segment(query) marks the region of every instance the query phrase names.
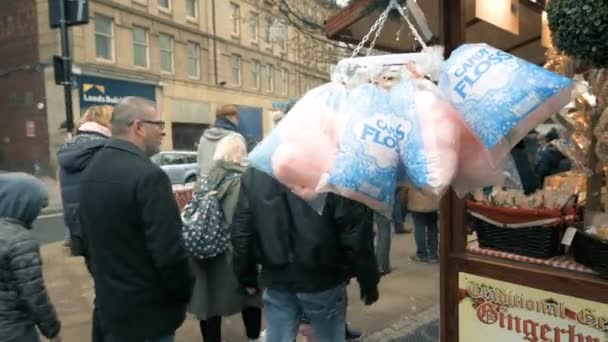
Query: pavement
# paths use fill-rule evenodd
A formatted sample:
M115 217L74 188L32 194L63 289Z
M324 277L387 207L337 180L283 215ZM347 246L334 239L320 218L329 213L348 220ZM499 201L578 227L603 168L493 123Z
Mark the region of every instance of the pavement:
M393 272L382 278L380 285L380 300L375 304L366 308L360 301L357 283L353 281L349 287L349 297L348 320L353 327L366 333L362 341L383 342L417 342L438 341L437 321L439 316L439 265L414 264L407 258L415 252L412 234L405 235L393 235L391 258ZM66 249L61 246L61 242L46 243L41 247L46 285L63 324L62 336L64 342L81 342L90 341L92 303L93 299L93 284L84 266L82 259L69 257ZM229 342L246 341L240 317L239 315L224 319L223 324L224 341ZM187 342L202 341L197 321L189 317L177 333L177 342Z

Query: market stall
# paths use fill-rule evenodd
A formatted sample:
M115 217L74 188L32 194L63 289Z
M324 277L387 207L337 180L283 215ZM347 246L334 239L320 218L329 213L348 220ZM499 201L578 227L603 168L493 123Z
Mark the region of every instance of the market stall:
M605 153L602 149L605 129L599 123L606 106L606 74L601 65L583 67L578 62L577 71L582 75L596 101L594 105L577 96L573 109L557 114L566 124L568 138L577 144L576 148L558 146L562 152L573 159L578 171L545 180L546 193L541 199L522 195L468 196L465 201L453 191L446 193L441 204L441 242L440 246L441 272L441 341L484 341L491 337L494 341L608 341L608 283L606 269L608 244L604 239L603 225L608 223L602 214L602 189L605 177L601 167ZM471 24L469 5L480 1L440 0L433 6L432 1L420 2L434 32L441 32L439 39L446 49L446 55L465 42L476 41L484 34L475 31ZM327 21L328 36L353 43L361 39L377 14L364 11L366 0L345 9ZM578 37L588 38L582 31L606 32L608 18L597 8L583 2L561 1L568 6L584 11L578 21L567 16L578 10L559 11L555 5L554 20L566 20L561 25L574 20L579 26L591 22L587 30L579 28ZM581 54L574 55L589 62L608 61L597 56L602 44L590 44L601 35L596 34L588 39L579 39L585 45ZM395 42L394 31L387 30L377 43L391 51L410 50L411 44ZM563 54L550 51L547 68L574 77L564 69L573 68L562 61ZM541 45L541 9L532 25L536 25L537 47ZM555 33L563 44L568 32ZM566 41L563 47L568 51L574 43ZM591 234L587 229L592 224L597 227ZM528 1L521 1L527 9L531 8ZM528 46L522 42L515 50ZM492 45L505 44L500 42L488 42ZM518 39L512 33L507 39ZM520 56L530 60L539 57ZM580 156L569 155L569 150Z

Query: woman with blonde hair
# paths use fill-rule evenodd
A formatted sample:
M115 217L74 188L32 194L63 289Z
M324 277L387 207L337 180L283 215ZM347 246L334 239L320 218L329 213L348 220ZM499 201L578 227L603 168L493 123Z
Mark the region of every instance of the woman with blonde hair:
M246 334L249 341L259 341L261 333L262 302L260 293L245 293L240 286L233 271L231 249L224 254L210 259L202 259L192 260L193 272L195 276L195 284L188 311L197 317L200 322L201 333L205 342L222 342L221 325L223 316L228 316L241 312ZM215 150L211 167L206 180L211 189L215 189L224 215L225 221L222 228L229 231L237 204L240 190L241 176L244 171L247 155L246 142L240 134L227 135L219 141Z
M90 107L84 112L79 123L76 135L59 149L57 156L59 164L59 180L64 212L64 221L69 231L69 244L72 256L84 256L86 265L89 266L79 219L80 191L80 181L81 175L97 152L105 146L111 136L111 121L113 110L112 106L104 105ZM96 315L96 308L94 308L93 317L93 342L104 341L104 335Z

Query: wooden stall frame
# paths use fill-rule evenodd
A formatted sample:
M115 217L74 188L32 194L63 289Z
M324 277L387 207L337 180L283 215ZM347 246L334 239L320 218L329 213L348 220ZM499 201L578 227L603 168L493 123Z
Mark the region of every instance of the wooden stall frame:
M451 189L442 199L440 207L440 292L440 338L441 342L459 342L459 273L463 272L493 279L588 300L608 304L608 282L594 275L558 269L548 266L529 264L466 252L468 230L466 220L466 210L464 202ZM451 51L466 41L464 17L464 0L441 0L440 10L444 44L447 57Z

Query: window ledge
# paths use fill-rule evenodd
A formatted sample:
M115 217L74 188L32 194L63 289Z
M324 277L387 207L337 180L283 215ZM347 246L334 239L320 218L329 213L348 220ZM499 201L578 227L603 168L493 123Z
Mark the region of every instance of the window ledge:
M187 22L193 24L197 24L198 26L199 22L199 19L196 17L186 16L186 20Z
M171 16L172 14L172 10L171 8L167 8L160 6L158 8L159 13L160 13Z

